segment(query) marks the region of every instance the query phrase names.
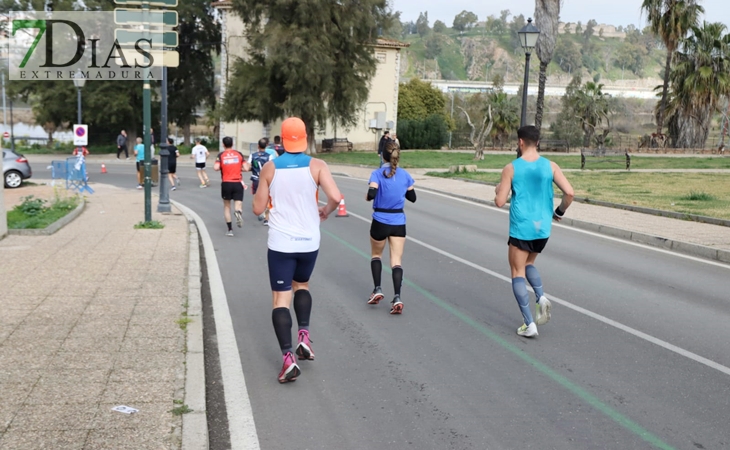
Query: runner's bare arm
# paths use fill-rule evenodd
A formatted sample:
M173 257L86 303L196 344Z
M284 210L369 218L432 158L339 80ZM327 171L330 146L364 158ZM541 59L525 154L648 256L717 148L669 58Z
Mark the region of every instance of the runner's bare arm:
M314 179L323 190L327 197L327 204L319 208L321 220L326 220L329 215L336 210L342 198L342 196L328 167L324 161L317 159L311 159L310 166L315 175Z
M273 162L267 162L261 170L259 178L259 183L257 191L253 198L252 207L254 214L258 216L265 212L269 199L269 187L274 175L275 167Z
M214 167L213 167L215 171L220 171L220 157L216 158L214 165Z
M501 175L501 179L495 189L495 197L494 201L497 207L503 207L508 199L511 188L511 184L514 173L514 169L511 163L504 167Z
M563 173L559 166L555 162L550 162L553 170L553 181L563 193L562 199L560 204L558 207L560 211L564 214L567 209L572 203L574 196L574 191L572 186ZM558 216L562 216L561 214L557 214Z

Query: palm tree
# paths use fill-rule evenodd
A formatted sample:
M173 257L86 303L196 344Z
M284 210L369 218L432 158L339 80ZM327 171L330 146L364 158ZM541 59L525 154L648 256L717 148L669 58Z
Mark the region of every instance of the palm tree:
M536 51L538 57L540 61L539 86L536 109L535 124L539 131L541 128L544 105L544 96L548 65L551 62L556 45L556 41L561 0L536 0L535 19L536 26L540 31L540 35L537 42Z
M665 46L667 51L661 102L657 118L657 132L661 136L667 103L667 97L672 58L680 42L687 34L690 29L698 24L699 15L704 13L704 8L698 4L696 0L643 0L641 8L646 13L652 32L661 39Z
M723 99L730 95L730 34L724 34L727 29L724 24L703 22L701 27L692 27L690 36L683 40L676 56L676 64L670 75L671 85L671 93L668 111L670 119L670 135L675 147L684 148L703 148L708 137L713 114L718 111Z
M518 128L520 123L519 106L516 97L512 97L501 91L492 93L488 98L487 103L492 112L493 126L491 132L491 136L494 144L498 143L501 148L509 138L510 133Z
M599 84L592 82L586 82L586 84L575 92L575 96L572 107L580 124L584 134L583 143L583 147L589 147L598 128L603 125L604 119L609 127L610 123L609 115L614 111L610 100L610 96L602 92L603 84Z

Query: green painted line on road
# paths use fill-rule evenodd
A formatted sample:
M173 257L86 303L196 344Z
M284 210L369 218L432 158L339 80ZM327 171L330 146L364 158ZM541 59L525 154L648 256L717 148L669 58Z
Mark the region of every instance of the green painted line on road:
M403 283L416 291L437 305L501 346L535 368L540 372L572 393L589 405L604 414L623 427L657 448L665 450L674 450L674 448L641 426L603 402L584 389L574 384L570 380L528 354L522 349L506 340L469 316L448 303L407 279L403 279ZM322 232L357 254L369 260L371 255L357 248L348 242L327 230L322 229ZM389 268L384 267L386 271L390 273Z

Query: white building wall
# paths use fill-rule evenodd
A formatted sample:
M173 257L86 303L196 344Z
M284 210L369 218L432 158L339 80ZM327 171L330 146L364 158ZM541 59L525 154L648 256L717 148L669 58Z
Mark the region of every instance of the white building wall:
M353 143L354 149L369 150L377 148L377 142L380 137L380 131L374 131L369 128L370 120L375 118L375 112L386 112L386 122L392 121L394 130L397 122L398 88L400 65L400 49L395 47L385 47L377 46L372 49L378 62L376 73L370 83L369 98L359 111L357 123L349 128L335 127L329 122L324 130L318 127L314 138L319 146L324 138L346 138ZM221 68L223 75L221 86L221 99L225 96L226 86L232 74L231 70L236 57L243 57L246 53L243 23L234 13L226 8L221 8L223 13L222 38L224 42L221 58ZM254 148L259 139L265 136L271 138L280 134L281 120L273 123L267 128L260 122L221 122L221 137L230 135L234 140L234 147L245 154Z

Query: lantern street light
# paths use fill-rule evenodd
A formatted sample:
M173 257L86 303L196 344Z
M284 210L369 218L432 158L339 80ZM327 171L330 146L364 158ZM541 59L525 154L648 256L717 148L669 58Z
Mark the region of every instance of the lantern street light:
M520 127L526 126L527 102L527 98L529 78L529 64L532 51L535 49L540 32L532 23L532 19L529 18L526 25L518 32L520 42L525 52L525 65L523 89L521 118Z
M86 79L80 69L77 69L74 76L73 81L74 84L77 89L77 124L81 125L82 121L82 97L81 90L84 86L86 82ZM80 147L78 150L78 154L82 154Z

